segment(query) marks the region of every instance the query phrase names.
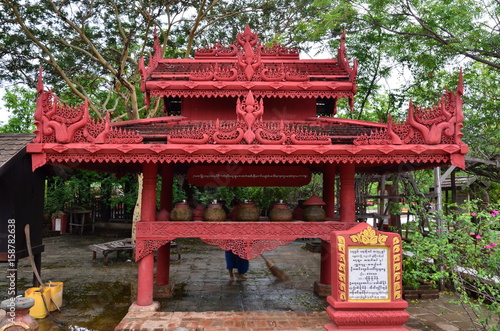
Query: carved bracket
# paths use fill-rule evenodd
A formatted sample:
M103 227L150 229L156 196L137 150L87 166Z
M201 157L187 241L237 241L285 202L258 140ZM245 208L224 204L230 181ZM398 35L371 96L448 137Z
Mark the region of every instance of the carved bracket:
M295 240L232 240L210 239L203 239L203 243L204 242L210 245L217 246L226 251L229 250L233 251L233 253L246 260L254 259L266 251L270 251L275 249L280 246L291 244Z

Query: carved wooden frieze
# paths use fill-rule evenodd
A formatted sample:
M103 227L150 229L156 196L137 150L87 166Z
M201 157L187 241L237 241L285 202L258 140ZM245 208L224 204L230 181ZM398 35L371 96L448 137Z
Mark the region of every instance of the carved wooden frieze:
M291 144L304 145L308 144L319 145L331 145L331 140L327 135L313 131L305 126L300 126L296 124L284 124L283 121L279 122L263 122L264 106L262 98L256 100L253 95L252 91L249 91L244 99L238 98L236 106L236 121L223 123L218 120L211 122L202 122L196 126L192 126L175 130L167 136L167 143L174 144L248 144L277 145L287 145Z
M206 243L218 246L225 250L232 249L243 258L248 259L256 258L265 251L274 250L276 247L289 244L298 238L320 238L326 241L330 241L332 231L349 229L355 226L357 222L173 222L137 222L136 227L136 261L157 249L165 243L180 237L186 238L193 237L201 238Z

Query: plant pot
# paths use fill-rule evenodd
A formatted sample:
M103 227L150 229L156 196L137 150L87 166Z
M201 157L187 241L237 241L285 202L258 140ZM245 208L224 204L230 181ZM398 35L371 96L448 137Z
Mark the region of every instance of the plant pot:
M316 205L310 205L312 206L308 206L304 209L303 214L304 221L312 222L316 222L325 221L326 217L326 213L324 209L320 206Z
M303 203L304 207L303 216L304 221L315 222L326 221L326 212L321 206L325 205L325 202L315 195L313 195Z
M204 217L205 208L204 206L200 204L193 210L193 221L203 221Z

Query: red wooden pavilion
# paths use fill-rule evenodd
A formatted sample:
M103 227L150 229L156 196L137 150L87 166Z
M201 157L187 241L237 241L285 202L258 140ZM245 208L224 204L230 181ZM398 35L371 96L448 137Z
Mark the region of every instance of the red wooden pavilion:
M463 168L467 146L460 141L463 117L461 97L463 89L461 75L456 93L446 91L437 105L431 108L420 108L410 104L406 121L381 123L335 118L337 102L340 98L347 98L352 109L356 90L357 63L350 64L345 52L345 33L341 39L337 59L319 60L300 59L298 50L277 45L265 46L258 40L258 35L247 26L234 43L226 47L219 44L196 51L194 59L163 59L157 37L147 67L140 61L141 88L149 105L151 97L163 99L166 114L162 117L110 123L109 117L104 120L91 119L86 105L77 108L61 105L51 91L44 91L40 78L36 115L36 139L27 147L33 158L33 169L49 164L116 173L142 172L144 176L141 217L136 227L136 259L139 263L137 300L133 307L154 308L153 295L154 280L159 285L169 285L170 241L179 237L197 237L209 244L232 250L243 258L252 259L264 252L289 243L298 238L321 238L323 242L320 286L332 284L332 264L329 245L332 231L349 229L356 225L355 190L355 173L392 173L451 165ZM178 222L156 221L156 197L157 175L162 175L160 209L172 210L172 183L174 174L189 172L192 181L198 185L227 186L300 186L311 171L323 173L323 197L327 218L326 222ZM392 289L393 298L403 310L407 305L401 298L401 289ZM340 181L338 211L335 210L335 179L338 174ZM156 279L154 273L154 253L158 249Z

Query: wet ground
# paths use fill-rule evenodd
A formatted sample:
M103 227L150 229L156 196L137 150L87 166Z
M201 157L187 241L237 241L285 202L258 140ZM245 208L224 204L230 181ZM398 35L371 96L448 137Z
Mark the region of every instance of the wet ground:
M225 264L224 253L219 247L207 245L196 239L177 239L181 247L181 260L177 259L177 251L172 249L171 274L171 283L175 285L174 297L169 299L154 299L161 303L161 312L197 312L218 311L223 312L284 311L324 312L327 302L313 293L313 282L319 280L320 254L305 250L306 242L299 241L264 254L291 277L291 282L278 282L267 268L264 261L260 258L251 261L247 281L229 282ZM94 262L88 245L120 239L89 235L65 235L54 237L44 238L45 250L42 259L42 279L46 282L64 282L62 309L43 319L38 320L40 331L55 330L93 330L104 331L113 330L127 313L129 306L135 299L137 276L137 265L128 253L112 254L106 266L101 256ZM473 323L461 307L450 302L454 297L449 294L442 294L440 300L420 300L409 302L410 321L405 325L412 330L444 330L449 331L474 330ZM18 271L19 295L32 285L32 272L28 259L19 262ZM2 279L0 285L3 293L7 283ZM53 320L62 321L64 325L59 324Z
M230 282L225 266L224 252L219 247L207 245L196 239L180 239L175 241L181 245L181 260L178 260L176 249L172 249L171 273L171 283L175 284L174 297L170 299L154 299L160 302L162 311L193 312L214 311L313 311L324 310L327 305L324 299L314 295L312 281L303 282L304 278L319 279L319 264L320 254L305 251L305 243L296 243L286 247L281 247L265 255L277 263L278 256L284 259L296 250L304 251L307 257L300 266L279 263L291 278L291 282L280 282L270 273L262 259L252 259L247 281ZM65 323L64 330L112 330L126 314L130 305L135 299L137 275L137 266L130 255L125 252L111 254L107 266L100 255L94 262L88 245L115 240L117 238L105 238L87 235L82 236L66 235L44 239L45 249L42 259L42 278L44 282L64 282L62 310L51 313L53 318ZM18 268L18 278L19 294L31 286L32 272L28 259L20 261ZM38 320L40 331L62 329L50 316L44 319Z

